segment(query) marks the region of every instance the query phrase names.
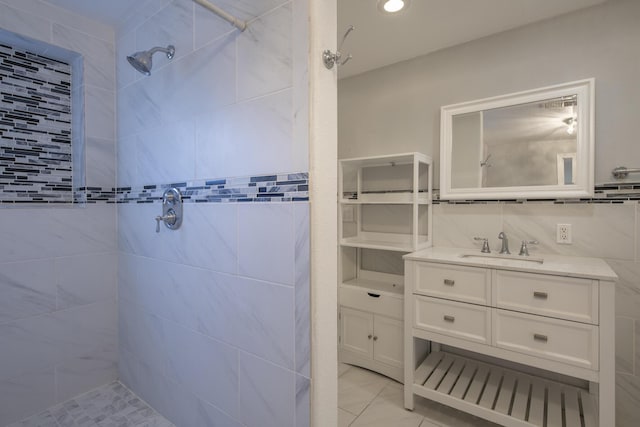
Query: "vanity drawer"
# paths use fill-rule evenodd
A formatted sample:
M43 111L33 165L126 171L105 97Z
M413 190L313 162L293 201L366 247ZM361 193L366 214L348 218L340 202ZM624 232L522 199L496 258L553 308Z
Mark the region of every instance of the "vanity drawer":
M479 304L488 305L490 301L490 294L491 286L489 269L444 264L426 263L417 262L413 264L415 281L415 285L414 292L419 294Z
M493 316L493 345L500 348L511 350L594 370L598 370L598 327L587 324L519 313L504 310L494 309Z
M344 285L339 287L339 299L340 305L374 313L402 320L404 311L403 302L403 297L400 295L389 295L388 293L380 292L360 287Z
M490 332L491 324L491 314L490 309L486 307L421 296L415 296L414 314L415 312L414 326L421 329L481 343L489 344L491 340Z
M494 306L501 308L594 324L598 324L598 288L597 281L587 279L497 270L495 276Z

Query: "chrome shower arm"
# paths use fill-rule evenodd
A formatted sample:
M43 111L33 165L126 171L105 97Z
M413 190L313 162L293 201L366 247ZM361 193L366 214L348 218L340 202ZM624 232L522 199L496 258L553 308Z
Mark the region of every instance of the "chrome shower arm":
M175 53L175 48L171 45L170 44L167 48L163 47L154 47L147 52L151 55L152 55L157 52L162 52L166 54L168 59L172 59Z

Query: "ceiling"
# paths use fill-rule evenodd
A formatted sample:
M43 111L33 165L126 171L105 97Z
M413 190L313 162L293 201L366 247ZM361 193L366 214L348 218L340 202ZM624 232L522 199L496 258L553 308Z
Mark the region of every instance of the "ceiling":
M347 77L493 34L586 7L602 3L608 0L411 0L410 5L406 10L395 15L384 15L378 11L377 0L338 0L338 33L339 40L349 24L356 27L344 44L343 54L351 53L355 58L339 70L340 78ZM47 2L117 28L133 10L143 7L146 2L127 0L90 1L84 0L46 0ZM209 0L215 4L220 0Z
M356 29L350 34L343 47L343 54L351 53L354 58L339 70L339 77L344 78L476 39L586 7L602 3L608 0L412 0L408 8L396 15L382 14L377 7L377 0L338 0L338 42L349 25L354 25Z

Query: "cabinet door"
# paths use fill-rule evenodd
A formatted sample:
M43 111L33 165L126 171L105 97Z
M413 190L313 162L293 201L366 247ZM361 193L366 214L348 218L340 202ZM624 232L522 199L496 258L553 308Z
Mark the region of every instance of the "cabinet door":
M403 362L404 343L403 338L403 321L376 315L374 318L374 359L379 362L398 367L403 367Z
M373 314L351 309L345 307L341 307L341 345L344 350L348 350L370 359L373 357Z

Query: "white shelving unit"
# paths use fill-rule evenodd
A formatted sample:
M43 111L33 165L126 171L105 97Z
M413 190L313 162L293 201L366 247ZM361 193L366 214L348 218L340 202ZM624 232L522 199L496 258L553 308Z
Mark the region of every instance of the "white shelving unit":
M348 159L340 161L339 174L339 226L340 260L339 302L340 306L339 355L342 362L362 366L403 382L403 329L404 282L401 255L431 246L432 234L432 161L428 156L416 152L393 155ZM400 268L392 274L384 271L384 266L364 265L363 260L367 255L399 260Z

